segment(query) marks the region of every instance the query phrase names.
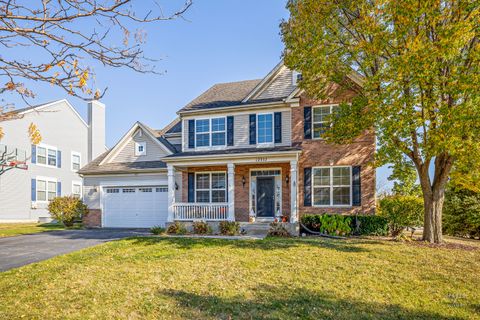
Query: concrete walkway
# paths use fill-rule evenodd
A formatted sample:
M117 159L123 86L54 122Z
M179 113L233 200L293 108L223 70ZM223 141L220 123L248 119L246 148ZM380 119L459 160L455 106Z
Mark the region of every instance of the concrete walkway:
M110 241L125 238L137 236L146 236L151 235L148 229L96 229L94 230L73 230L51 231L40 233L10 237L0 238L0 272L32 263L48 259L55 256L75 251Z

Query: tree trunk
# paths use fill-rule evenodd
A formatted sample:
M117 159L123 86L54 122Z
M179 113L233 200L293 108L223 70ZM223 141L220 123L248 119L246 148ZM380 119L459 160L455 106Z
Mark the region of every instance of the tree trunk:
M444 201L445 191L444 185L441 189L426 195L424 192L424 219L423 240L432 243L443 243L442 222L442 213Z

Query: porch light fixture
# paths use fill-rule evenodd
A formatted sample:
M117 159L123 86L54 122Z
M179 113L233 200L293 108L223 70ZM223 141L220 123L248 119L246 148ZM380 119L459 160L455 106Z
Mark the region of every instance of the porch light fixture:
M288 184L290 180L289 181L289 176L287 173L285 180L286 184L288 185Z
M242 186L244 187L246 183L246 181L245 176L242 176Z

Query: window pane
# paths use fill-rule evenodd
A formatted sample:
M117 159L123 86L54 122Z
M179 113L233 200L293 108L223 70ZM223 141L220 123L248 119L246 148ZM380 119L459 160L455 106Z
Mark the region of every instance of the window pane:
M333 185L336 186L341 185L345 185L349 186L350 184L350 168L348 167L334 167L333 170Z
M48 201L49 201L53 200L56 196L56 192L53 192L49 191L48 194Z
M37 189L37 201L46 201L46 192L44 191L38 191Z
M226 178L224 173L212 173L212 189L225 189L226 185Z
M209 196L210 192L208 191L196 191L196 202L210 202Z
M54 150L50 150L49 148L48 153L48 165L52 166L56 166L56 151Z
M210 145L209 140L209 134L207 133L205 134L197 134L196 137L196 145L197 147L208 146Z
M212 146L214 146L225 145L225 133L223 132L221 133L212 133Z
M210 189L210 175L208 174L197 174L196 177L196 189Z
M41 147L37 147L37 163L42 164L46 164L46 149Z
M73 185L73 193L76 194L80 194L80 185ZM124 193L126 189L123 189L123 191ZM135 189L130 189L133 190Z
M313 126L313 137L316 138L321 138L321 137L325 132L328 127L329 126L325 123L314 123Z
M262 115L258 115L257 128L258 126L258 143L264 143L273 142L273 118L272 114L264 114Z
M74 171L75 170L79 170L80 168L79 164L77 163L73 163L72 167Z
M56 182L50 181L48 183L48 191L51 192L56 192Z
M37 190L46 191L46 181L38 180L37 181Z
M212 193L212 202L226 202L226 194L225 190L213 190Z
M330 188L328 187L314 187L313 190L314 192L313 197L314 201L314 205L330 205Z
M313 185L316 186L330 186L330 168L314 168L313 171Z
M208 132L210 131L209 126L209 119L205 119L203 120L196 120L196 132L199 133L203 133Z
M336 205L350 205L350 187L334 187L333 190L333 204Z
M330 106L325 106L323 107L317 107L313 108L313 122L319 122L326 121L327 116L330 114Z
M225 131L225 118L213 118L212 121L212 131Z

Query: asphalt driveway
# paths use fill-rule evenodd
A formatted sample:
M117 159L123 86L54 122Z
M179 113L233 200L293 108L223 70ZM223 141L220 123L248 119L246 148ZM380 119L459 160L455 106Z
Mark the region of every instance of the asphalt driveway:
M79 250L84 248L94 246L106 242L119 239L137 236L144 236L149 234L148 229L95 229L91 230L72 230L52 231L4 238L0 238L0 272L32 263L48 259L55 256Z

